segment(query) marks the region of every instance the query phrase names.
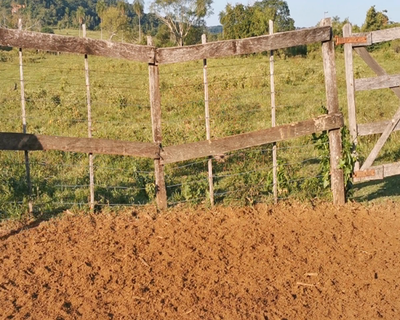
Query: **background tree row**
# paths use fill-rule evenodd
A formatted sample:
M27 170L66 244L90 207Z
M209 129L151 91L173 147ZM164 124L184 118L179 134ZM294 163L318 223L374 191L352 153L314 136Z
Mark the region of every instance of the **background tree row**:
M212 12L213 0L153 0L150 4L150 12L146 13L144 0L135 0L129 2L125 0L1 0L0 5L0 27L16 28L19 18L23 19L24 28L31 31L51 32L55 29L78 29L83 22L89 30L100 30L100 38L115 41L122 41L145 44L146 40L144 35L150 35L154 37L156 46L190 45L201 42L201 33L209 33L209 41L224 39L237 39L262 35L269 33L269 20L274 21L274 32L290 31L296 29L295 22L290 16L290 10L286 1L280 0L265 0L257 1L250 5L238 4L234 5L228 4L219 15L221 26L207 27L205 20ZM392 27L399 25L389 20L386 10L377 11L373 5L367 12L364 24L360 27L354 25L354 31L369 31ZM342 20L338 17L333 17L333 35L341 35L343 26L349 19ZM296 48L292 50L292 54L304 54L312 48Z

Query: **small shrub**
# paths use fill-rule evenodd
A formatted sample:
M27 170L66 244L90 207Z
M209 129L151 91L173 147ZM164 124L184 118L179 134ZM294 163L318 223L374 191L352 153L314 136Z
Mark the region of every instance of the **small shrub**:
M54 30L50 27L49 26L45 26L41 28L41 33L45 33L54 34Z

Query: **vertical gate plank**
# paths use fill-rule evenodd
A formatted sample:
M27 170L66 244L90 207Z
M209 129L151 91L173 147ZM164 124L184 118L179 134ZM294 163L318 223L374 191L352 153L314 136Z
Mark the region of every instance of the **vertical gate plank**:
M353 155L356 155L356 149L358 142L357 118L356 115L355 89L354 71L353 56L353 45L350 43L346 43L344 46L345 62L346 77L347 93L348 113L349 121L349 129L352 142L354 146L353 151ZM352 33L352 25L349 23L343 27L343 35L346 39L346 37L351 37ZM357 171L359 170L359 164L358 160L355 164L354 170Z

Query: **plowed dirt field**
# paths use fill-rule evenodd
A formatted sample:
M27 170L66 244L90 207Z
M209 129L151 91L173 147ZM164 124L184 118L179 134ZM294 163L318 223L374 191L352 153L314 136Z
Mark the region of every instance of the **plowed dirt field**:
M326 204L315 205L294 203L275 206L260 205L250 208L226 208L204 209L175 208L160 214L151 208L127 211L119 214L67 215L48 221L23 225L9 222L0 225L0 319L254 319L400 319L400 205L393 203L374 205L349 204L341 208Z

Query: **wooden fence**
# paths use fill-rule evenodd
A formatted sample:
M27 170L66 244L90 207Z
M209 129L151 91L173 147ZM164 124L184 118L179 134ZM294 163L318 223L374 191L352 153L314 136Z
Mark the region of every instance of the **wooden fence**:
M223 154L232 151L277 142L324 131L329 131L331 174L331 183L334 203L341 204L345 203L343 173L339 166L339 160L341 156L341 138L340 129L343 125L343 117L339 110L334 49L330 19L324 19L319 27L280 33L245 39L222 41L184 47L158 49L153 46L150 39L147 46L143 46L89 39L37 33L18 30L0 29L0 45L4 46L60 52L65 52L125 59L148 63L149 70L151 115L153 132L153 143L146 143L89 138L76 138L4 132L0 133L0 150L19 150L23 151L40 150L57 150L95 154L115 154L154 159L155 169L156 198L158 207L162 209L167 208L167 196L164 179L164 165L186 160ZM321 41L323 57L328 114L304 121L232 136L180 145L163 146L162 142L160 80L159 65L204 59L227 57L275 50L302 45L311 44Z
M357 110L356 106L355 93L359 91L390 88L400 100L400 75L389 75L369 53L365 47L374 44L397 39L400 39L400 28L394 28L366 33L353 34L351 24L346 24L343 29L344 38L349 40L344 44L346 72L347 94L349 117L349 128L352 139L355 145L355 152L357 152L358 137L376 134L382 134L363 164L357 163L354 172L354 181L360 181L381 179L391 176L400 174L400 162L375 166L372 166L382 148L387 141L391 133L400 129L399 123L400 117L400 108L389 121L368 123L362 124L358 123L356 115ZM354 79L353 51L355 51L376 74L376 77L359 79Z

